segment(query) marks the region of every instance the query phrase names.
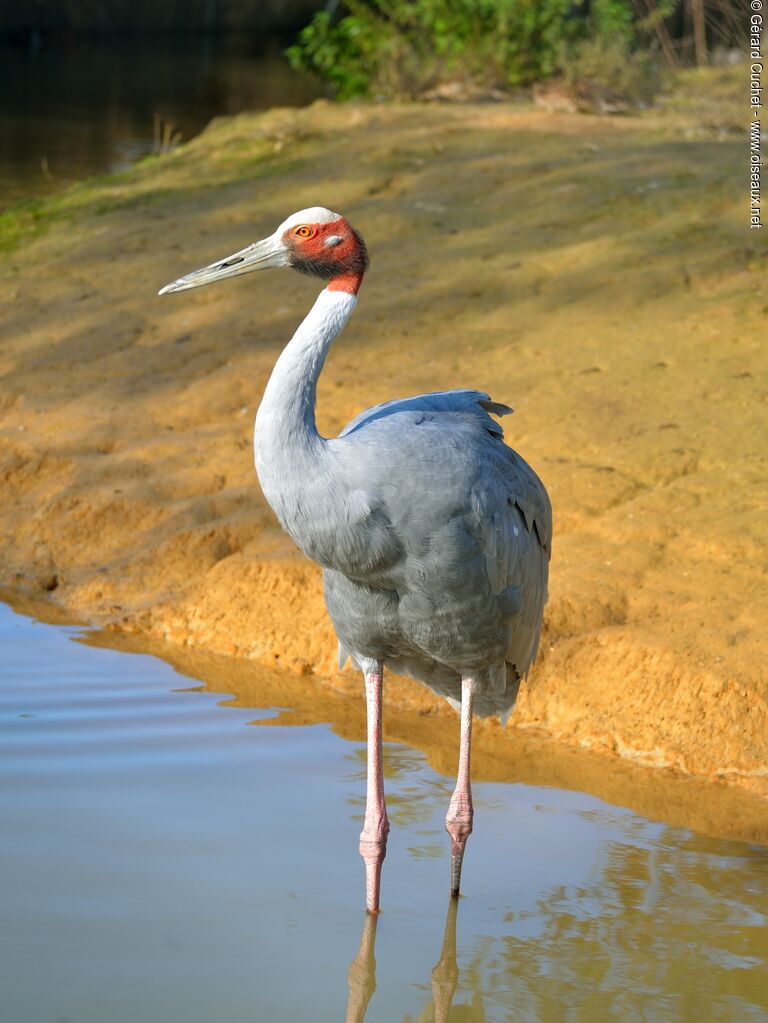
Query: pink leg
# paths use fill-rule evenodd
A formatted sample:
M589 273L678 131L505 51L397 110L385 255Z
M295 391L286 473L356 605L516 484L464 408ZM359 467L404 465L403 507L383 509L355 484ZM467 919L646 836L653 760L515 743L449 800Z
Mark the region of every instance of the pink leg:
M476 684L473 678L464 676L462 680L462 691L459 762L456 787L450 802L446 820L446 829L451 839L451 894L454 898L459 896L462 862L467 839L472 830L473 810L470 777L470 762L473 700Z
M360 837L360 853L364 860L366 873L366 900L367 910L372 913L378 912L379 905L381 866L385 856L389 827L384 796L382 744L382 681L383 669L380 664L365 674L367 714L367 787L365 821Z

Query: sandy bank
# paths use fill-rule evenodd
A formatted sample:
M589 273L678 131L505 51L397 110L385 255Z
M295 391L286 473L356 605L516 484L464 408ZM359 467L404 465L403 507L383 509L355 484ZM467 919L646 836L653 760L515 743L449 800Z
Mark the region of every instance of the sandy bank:
M766 254L746 228L742 140L682 134L653 119L612 121L493 106L336 108L322 105L223 121L185 148L121 177L89 184L5 225L23 240L4 260L0 368L1 580L56 601L93 622L313 676L312 685L349 686L334 673L335 645L322 605L319 572L296 553L260 497L250 458L253 415L275 357L314 297L315 284L289 272L258 275L187 295L155 300L158 285L266 234L292 210L319 203L343 210L365 235L374 259L357 314L332 353L319 390L319 427L331 434L363 406L420 391L471 384L515 405L506 436L546 480L555 507L556 535L543 649L512 722L597 750L768 794L768 641L758 612L766 607L765 337Z

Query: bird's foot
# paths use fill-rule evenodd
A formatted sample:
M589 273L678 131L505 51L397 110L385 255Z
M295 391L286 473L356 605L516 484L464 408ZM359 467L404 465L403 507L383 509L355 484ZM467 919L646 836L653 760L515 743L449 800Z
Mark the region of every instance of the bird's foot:
M386 853L387 839L389 831L389 823L386 817L381 821L369 826L367 822L360 836L359 850L365 864L366 884L366 908L371 913L377 913L379 909L381 869Z

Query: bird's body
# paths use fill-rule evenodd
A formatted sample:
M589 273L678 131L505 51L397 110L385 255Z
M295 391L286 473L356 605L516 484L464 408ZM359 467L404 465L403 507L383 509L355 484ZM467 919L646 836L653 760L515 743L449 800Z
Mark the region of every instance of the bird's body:
M330 347L351 315L368 261L364 243L343 218L320 207L293 215L269 238L164 288L177 291L265 266L289 266L330 280L276 363L258 412L255 430L255 465L266 498L285 529L304 552L323 567L325 600L339 640L341 663L350 657L365 673L369 718L369 788L361 851L366 859L369 909L378 908L378 879L388 831L381 768L381 678L384 665L423 681L462 711L459 779L446 823L453 840L452 892L457 893L464 845L473 824L468 761L472 714L509 716L521 681L535 658L545 601L552 528L550 503L542 483L523 459L504 444L501 427L491 414L503 415L511 410L479 391L460 390L426 394L380 405L357 416L337 438L321 438L315 423L316 385Z
M545 489L527 463L503 443L502 429L488 411L510 412L477 391L453 391L421 395L371 408L354 419L336 439L321 438L314 426L315 387L333 333L354 308L354 296L325 290L279 359L258 414L255 435L256 466L263 490L284 528L306 555L324 567L324 597L339 640L342 663L348 655L359 666L372 659L420 680L455 703L461 702L461 676L471 671L477 679L476 713L508 715L521 681L535 656L544 602L551 535L551 511Z

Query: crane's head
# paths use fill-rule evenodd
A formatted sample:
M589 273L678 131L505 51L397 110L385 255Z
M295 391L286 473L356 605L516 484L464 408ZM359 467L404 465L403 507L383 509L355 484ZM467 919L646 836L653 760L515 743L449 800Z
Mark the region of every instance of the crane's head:
M328 281L328 288L356 294L368 265L368 257L365 243L344 217L323 207L314 207L297 212L284 221L272 235L241 250L226 258L179 278L160 290L159 295L190 289L242 274L271 267L291 267L302 272Z

